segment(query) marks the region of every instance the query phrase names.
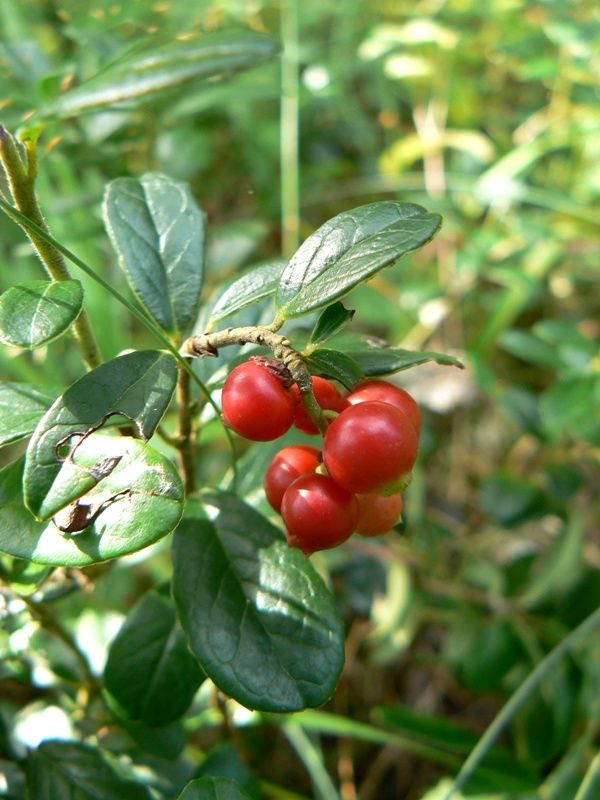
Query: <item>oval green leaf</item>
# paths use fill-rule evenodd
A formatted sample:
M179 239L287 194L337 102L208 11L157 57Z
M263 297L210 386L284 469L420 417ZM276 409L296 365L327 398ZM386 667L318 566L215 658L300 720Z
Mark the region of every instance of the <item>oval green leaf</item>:
M186 639L177 621L175 609L171 600L155 590L144 595L131 610L119 632L110 647L104 674L105 687L118 705L118 714L126 719L141 721L150 726L165 726L176 720L185 713L204 677L197 662L188 650Z
M6 344L28 349L32 349L45 345L65 332L81 312L83 301L83 290L80 282L76 280L53 281L31 280L10 287L0 297L0 341Z
M79 468L89 467L106 458L120 459L113 471L84 496L79 506L91 521L83 530L65 534L52 522L37 522L24 506L22 494L23 458L0 471L0 551L39 563L57 566L82 567L135 552L157 541L175 528L182 514L184 498L183 488L177 470L171 461L144 443L131 438L93 434L77 449L76 458Z
M389 201L382 201L361 206L338 215L324 224L304 242L283 271L279 285L276 300L281 315L285 318L292 318L322 307L343 296L355 286L373 275L381 269L392 264L404 254L420 247L431 239L440 226L441 216L429 213L419 205Z
M211 311L206 330L212 330L218 322L234 314L248 306L274 294L277 288L280 277L285 265L284 260L277 260L250 269L232 281L224 290L217 299Z
M113 769L101 751L89 745L77 742L56 740L43 742L30 756L27 762L27 797L37 800L68 800L140 800L151 800L151 795L148 789L140 783L124 778Z
M432 361L442 365L464 368L462 362L453 356L431 351L412 351L396 347L392 347L377 341L358 336L353 335L340 337L332 343L341 350L355 362L366 376L372 377L391 374Z
M134 292L164 330L171 333L182 333L196 317L204 271L205 225L204 217L186 185L160 174L148 173L139 178L119 178L108 184L104 197L103 212L105 226L122 267Z
M204 777L190 781L179 796L178 800L250 800L250 797L237 782L231 779L218 777Z
M320 375L337 380L348 389L352 389L365 375L358 364L352 357L341 351L325 348L319 348L306 358L306 364L312 374Z
M323 704L332 694L343 666L344 650L343 627L330 594L309 561L297 550L287 546L280 530L232 494L212 494L204 497L204 507L197 501L188 504L185 515L176 532L173 545L174 570L173 591L181 622L192 651L206 672L219 688L247 707L268 711L292 711Z
M58 450L60 445L76 435L81 439L104 424L111 415L119 414L131 419L144 441L151 436L170 402L177 381L177 365L172 355L160 351L146 350L123 355L103 364L79 380L57 399L38 424L28 446L24 479L24 492L26 505L38 519L48 519L58 511L94 486L98 481L93 471L74 468L64 472L58 486L53 486L64 466L70 463L67 458L60 460Z
M341 302L336 302L323 310L320 315L311 333L309 341L312 345L316 345L325 341L330 338L344 328L347 323L351 321L355 313L355 310L346 309Z
M34 387L29 384L5 382L0 384L0 446L17 441L30 435L33 431L41 418L52 404L61 390L44 387Z
M130 58L117 61L114 65L106 68L96 77L61 95L43 111L44 115L72 116L82 112L110 106L127 104L129 108L166 92L187 88L188 84L222 79L249 68L273 56L277 49L276 44L266 36L248 33L232 35L206 34L187 42L177 41L157 46L156 42L152 41L151 48Z

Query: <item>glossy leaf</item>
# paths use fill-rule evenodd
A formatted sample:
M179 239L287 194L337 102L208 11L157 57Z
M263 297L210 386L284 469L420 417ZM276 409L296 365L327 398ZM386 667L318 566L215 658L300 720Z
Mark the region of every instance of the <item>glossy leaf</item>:
M203 668L219 688L247 707L264 710L289 711L323 704L333 692L343 664L343 629L332 598L310 563L297 549L288 548L280 531L258 513L231 494L211 494L204 499L205 509L197 502L190 504L174 538L174 595L180 618L192 651Z
M325 341L340 331L353 317L356 311L347 309L341 302L336 302L322 311L314 327L309 340L312 345L317 344Z
M4 382L0 384L0 446L17 441L28 436L33 432L39 421L56 398L60 390L46 387L35 387L29 384Z
M43 111L46 115L73 116L89 110L118 105L136 105L168 91L182 90L193 84L221 79L253 66L273 56L277 48L275 43L267 37L255 34L213 35L206 34L191 41L177 41L158 46L153 41L150 49L106 68L96 77L61 95Z
M463 366L459 359L445 354L429 351L412 351L386 345L387 344L352 335L335 340L334 344L357 363L365 375L369 377L391 374L432 361L442 365L453 366L462 368Z
M209 777L203 777L190 782L179 796L178 800L250 800L250 797L236 781L227 778Z
M404 254L421 246L431 239L441 224L439 214L431 214L418 205L388 201L382 201L361 206L338 215L324 224L304 242L283 271L277 293L277 304L284 318L295 317L324 306L339 298L383 268L392 264Z
M184 714L204 676L196 661L188 650L185 637L177 622L175 609L171 600L154 590L144 595L131 610L117 636L111 644L104 673L104 685L118 704L119 715L129 719L142 721L148 725L163 726L173 722Z
M204 267L205 219L186 185L156 173L148 173L139 178L118 178L108 185L104 196L103 212L106 229L131 286L144 305L165 331L179 334L186 329L196 316L203 279Z
M83 290L80 282L75 280L54 281L32 280L12 286L0 296L0 342L23 348L31 349L45 345L65 332L81 312L83 300Z
M181 516L183 505L183 491L181 480L173 463L147 445L135 439L93 434L77 449L75 459L80 469L94 465L104 458L120 459L114 470L85 495L81 502L85 513L87 505L94 519L83 530L64 533L52 522L37 522L23 504L22 491L23 458L0 471L0 551L39 563L60 566L85 566L137 551L162 538L176 526Z
M41 800L107 800L152 800L149 790L140 783L121 777L108 762L101 751L89 745L78 742L52 740L43 742L31 755L27 764L27 797Z
M213 329L217 323L241 310L247 306L264 299L275 293L282 272L285 265L285 261L279 260L261 265L245 272L228 285L217 299L212 309L207 326L207 330Z
M343 384L346 388L351 389L365 376L357 362L350 356L340 351L323 348L319 348L312 353L306 360L306 364L312 374L322 375L336 380Z
M140 436L146 440L151 436L170 402L177 379L176 361L171 355L160 351L146 350L123 355L103 364L73 384L52 406L40 421L30 441L27 453L24 480L25 503L38 519L48 519L60 509L90 489L99 481L89 469L79 470L74 466L69 472L69 482L64 472L58 487L53 486L68 459L60 460L59 447L71 437L80 440L90 432L102 426L110 415L118 414L126 417L133 422Z

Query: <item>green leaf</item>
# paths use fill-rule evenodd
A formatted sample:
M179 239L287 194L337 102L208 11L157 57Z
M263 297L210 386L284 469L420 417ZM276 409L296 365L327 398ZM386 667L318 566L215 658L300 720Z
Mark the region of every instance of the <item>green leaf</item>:
M106 800L152 800L149 790L141 784L121 777L110 765L101 751L89 745L77 742L65 741L45 741L29 757L27 765L27 797L38 800Z
M396 347L392 347L378 341L353 335L340 337L332 343L355 361L366 376L373 377L395 373L416 366L432 361L442 365L453 366L463 368L462 362L455 357L431 351L412 351Z
M111 644L104 673L104 685L118 704L119 714L127 719L139 720L151 726L164 726L183 716L204 676L188 649L185 637L177 622L175 609L170 599L153 590L144 595L131 610L117 636Z
M98 76L61 95L42 112L46 115L73 116L85 111L110 106L126 104L130 107L147 101L153 97L169 91L187 89L189 84L214 82L218 78L223 79L272 57L278 48L270 38L256 34L215 35L205 34L193 41L181 42L170 42L159 47L153 40L149 49L127 60L121 60L103 70Z
M137 551L162 538L176 526L181 516L183 505L183 488L177 470L170 460L138 440L122 437L94 434L86 439L77 450L76 459L80 469L97 464L100 459L119 459L113 471L86 494L79 504L86 520L93 519L83 530L69 534L62 531L52 522L37 522L23 505L22 492L23 457L0 471L0 551L43 564L77 567L85 566Z
M80 282L76 280L52 281L32 280L12 286L0 296L0 341L6 344L24 348L31 349L45 345L65 332L81 312L83 300L83 290Z
M314 351L310 356L306 358L306 364L311 373L325 376L336 380L343 384L346 388L351 389L365 376L360 367L354 359L341 351L330 349L321 348Z
M596 446L600 446L600 419L596 410L600 407L600 374L591 374L571 379L561 381L542 394L540 400L540 409L543 426L552 438L559 440L564 438L583 439Z
M584 527L580 514L574 513L563 530L535 565L527 585L522 591L519 598L519 605L529 610L538 606L548 600L566 592L581 576L585 565L584 552Z
M539 488L529 481L503 472L495 472L488 475L482 483L480 501L481 510L498 524L508 528L517 526L531 519L539 518L546 510L543 494Z
M253 800L259 800L262 796L258 778L241 759L234 745L229 740L216 746L207 753L204 759L194 773L194 778L210 777L215 778L224 778L236 781Z
M4 382L0 384L0 446L17 441L30 435L34 430L40 420L61 390L47 387L35 387L29 384Z
M219 688L247 707L275 711L291 711L323 704L333 692L343 664L343 627L330 594L308 560L297 550L287 546L279 529L233 495L211 494L204 498L205 511L198 501L188 505L186 515L176 531L173 547L174 571L173 590L181 622L193 652L203 668Z
M306 240L292 258L282 273L277 294L277 304L284 318L299 316L326 305L342 296L381 269L392 264L405 253L418 248L431 239L440 226L442 220L438 214L431 214L418 205L388 201L383 201L365 205L342 213L327 222Z
M374 710L373 716L375 721L398 730L402 735L440 749L466 756L477 745L478 737L447 719L414 711L408 707L380 707ZM492 789L500 785L506 790L522 790L533 789L537 784L535 774L515 761L514 755L500 746L495 746L486 754L475 773L476 778L481 782L485 781Z
M316 323L310 336L309 342L312 344L317 344L325 341L337 333L353 318L355 311L346 309L341 302L337 302L323 310Z
M258 266L246 271L231 282L223 291L217 299L212 309L206 329L211 331L218 322L236 313L245 307L268 297L275 293L285 263L282 259Z
M179 333L185 330L196 317L204 271L205 222L203 213L196 204L187 186L157 173L148 173L139 178L119 178L108 184L104 195L103 211L105 226L123 269L132 288L144 305L166 332Z
M65 484L65 472L58 493L54 484L69 458L60 459L59 447L77 435L79 442L92 431L104 425L110 415L123 415L133 422L140 436L146 440L152 435L171 400L177 377L176 361L171 355L161 351L147 350L123 355L103 364L73 384L52 406L40 421L30 441L27 452L24 479L25 504L39 520L48 519L61 508L87 491L99 481L93 471L70 469L69 483Z
M527 331L508 329L500 334L498 342L503 349L520 359L540 367L554 371L561 365L556 348L541 339L537 336Z
M205 777L191 781L179 796L178 800L250 800L250 797L236 781L224 778Z

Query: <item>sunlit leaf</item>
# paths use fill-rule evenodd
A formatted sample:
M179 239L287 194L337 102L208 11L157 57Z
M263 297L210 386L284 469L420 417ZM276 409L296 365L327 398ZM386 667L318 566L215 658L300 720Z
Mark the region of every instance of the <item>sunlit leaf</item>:
M131 420L141 437L147 439L151 436L170 402L175 386L177 375L176 361L170 354L159 351L147 350L126 354L103 364L79 380L60 396L40 421L30 441L27 453L24 480L25 505L40 519L48 519L60 509L93 487L99 481L94 471L79 470L73 465L67 480L64 472L58 488L53 483L58 479L66 459L59 451L61 445L74 445L83 437L104 424L111 415L118 414Z
M56 281L32 280L12 286L0 296L0 341L6 344L31 349L45 345L65 332L81 312L83 299L83 290L79 281L73 280Z
M165 331L179 333L185 330L196 316L204 272L205 219L186 185L159 174L149 173L139 178L118 178L107 185L103 207L104 221L112 243L119 257L119 262L136 294Z

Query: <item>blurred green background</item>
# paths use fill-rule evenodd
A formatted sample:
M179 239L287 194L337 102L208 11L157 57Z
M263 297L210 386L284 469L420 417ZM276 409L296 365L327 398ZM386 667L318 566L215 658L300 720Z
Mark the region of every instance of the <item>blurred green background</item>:
M466 370L426 365L399 376L425 409L421 454L401 529L379 540L359 541L315 559L335 590L348 627L348 661L339 689L328 707L348 723L337 737L315 720L309 733L264 721L243 732L249 762L263 781L296 788L301 797L354 799L420 798L459 763L505 701L541 658L600 604L600 235L600 8L596 2L500 0L344 0L302 3L255 0L120 2L0 0L0 121L13 131L59 96L141 45L221 31L253 31L277 40L281 54L226 82L191 83L164 96L49 121L41 139L38 192L52 233L122 290L127 291L101 223L102 187L115 177L157 170L189 183L209 222L207 298L220 283L251 263L293 252L294 245L337 212L374 200L392 198L421 204L444 215L443 229L430 244L354 292L346 304L358 310L353 325L403 347L452 353L464 360ZM506 798L574 799L593 753L600 722L600 643L596 635L565 658L510 723L492 777L471 790ZM70 626L97 626L96 648L113 623L152 582L169 577L167 550L160 549L110 571L90 594L61 600L60 612ZM76 353L65 338L33 354L3 348L0 367L4 379L65 386L82 373ZM88 308L106 359L127 348L155 344L113 300L84 277ZM0 289L41 273L19 229L6 218L0 220ZM187 756L200 758L219 739L212 728L190 723ZM221 470L227 452L219 437L206 451L207 475ZM250 451L245 484L249 493L259 484L260 466ZM27 670L27 658L6 636L5 656ZM33 641L47 669L57 671L56 653ZM138 762L160 771L139 741ZM381 738L361 737L357 722L369 723ZM133 746L108 739L116 753ZM410 742L402 750L392 733ZM297 124L298 160L292 143Z

